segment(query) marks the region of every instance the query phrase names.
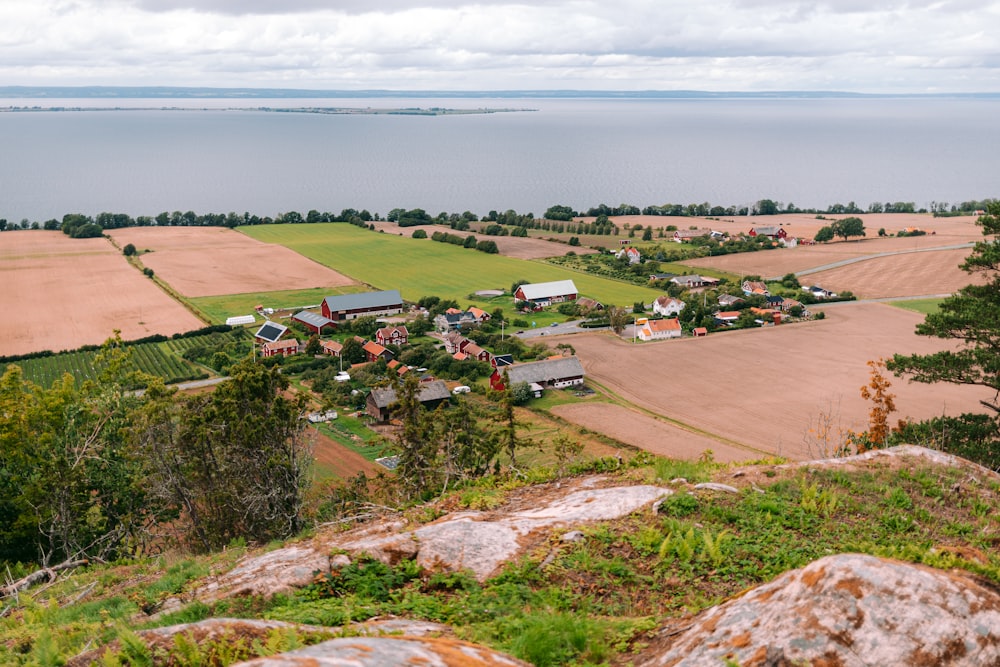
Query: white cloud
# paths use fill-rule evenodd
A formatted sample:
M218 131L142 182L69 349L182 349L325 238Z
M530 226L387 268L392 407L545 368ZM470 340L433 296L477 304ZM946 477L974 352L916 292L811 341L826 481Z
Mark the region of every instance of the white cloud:
M311 88L482 89L523 88L657 89L688 88L715 90L837 89L867 92L1000 91L997 48L989 27L1000 24L999 3L982 0L840 0L825 2L791 2L776 0L731 0L727 2L624 0L616 3L563 0L517 4L506 0L405 2L401 0L373 3L348 0L331 9L327 0L135 0L36 0L30 3L0 0L0 85L133 85L276 86Z

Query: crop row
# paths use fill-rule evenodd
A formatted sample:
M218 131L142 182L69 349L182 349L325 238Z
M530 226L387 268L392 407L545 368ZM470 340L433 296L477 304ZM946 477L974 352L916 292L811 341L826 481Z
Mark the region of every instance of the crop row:
M96 380L98 375L96 360L100 351L76 351L48 357L44 357L19 361L17 365L21 367L26 379L42 387L50 387L54 382L68 373L79 383L88 380ZM128 346L131 356L130 368L151 375L163 378L167 384L206 376L204 372L179 356L179 352L175 352L170 344L177 341L169 341L165 343L146 343ZM182 347L190 347L194 342ZM209 343L202 339L201 344Z

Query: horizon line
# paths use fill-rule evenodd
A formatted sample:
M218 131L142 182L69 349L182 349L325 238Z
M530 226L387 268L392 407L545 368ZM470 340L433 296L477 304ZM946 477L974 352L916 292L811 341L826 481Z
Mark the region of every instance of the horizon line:
M118 98L151 97L195 98L200 97L245 98L286 97L321 98L380 97L565 97L630 98L716 98L731 97L754 98L933 98L951 97L972 98L1000 98L1000 92L881 92L873 93L831 90L783 90L729 91L645 89L641 90L571 89L497 89L475 90L423 89L316 89L306 88L134 85L125 86L101 85L66 86L60 85L25 86L20 85L0 85L0 97L28 97L32 98L65 97Z

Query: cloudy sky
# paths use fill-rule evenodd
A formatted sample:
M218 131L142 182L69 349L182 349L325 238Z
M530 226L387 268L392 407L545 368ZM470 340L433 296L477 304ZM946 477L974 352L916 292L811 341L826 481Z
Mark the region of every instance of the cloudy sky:
M539 0L519 3L509 0L0 0L0 85L142 85L334 89L459 90L509 90L534 89L759 91L764 90L833 90L877 93L1000 92L1000 1L984 0Z

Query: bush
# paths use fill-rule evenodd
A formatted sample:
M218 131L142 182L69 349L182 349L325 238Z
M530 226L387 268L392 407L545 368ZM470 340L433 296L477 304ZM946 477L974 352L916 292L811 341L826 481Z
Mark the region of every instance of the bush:
M423 239L428 238L427 232L422 229L417 229L412 233L412 238L417 239Z
M128 257L136 255L137 251L135 247L132 243L130 243L123 247L123 254Z
M153 269L147 267L143 269L143 273L146 277L150 278L154 278L154 273Z

